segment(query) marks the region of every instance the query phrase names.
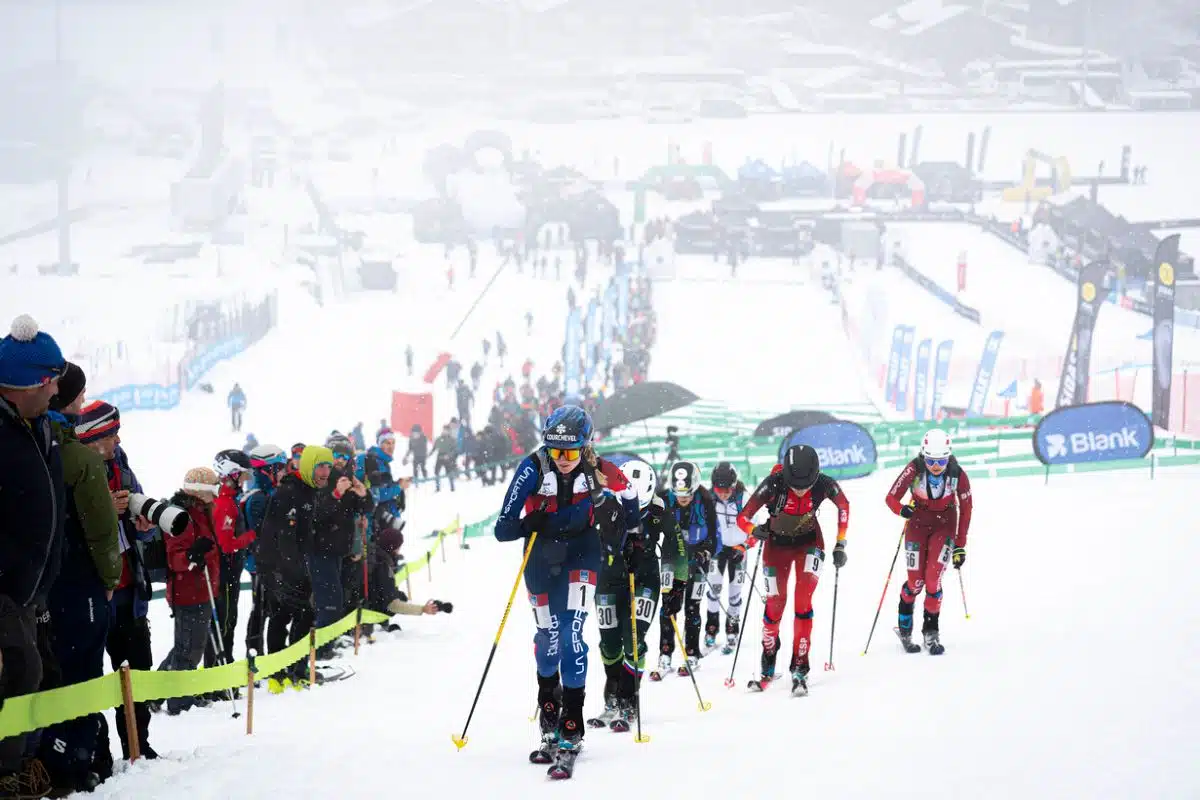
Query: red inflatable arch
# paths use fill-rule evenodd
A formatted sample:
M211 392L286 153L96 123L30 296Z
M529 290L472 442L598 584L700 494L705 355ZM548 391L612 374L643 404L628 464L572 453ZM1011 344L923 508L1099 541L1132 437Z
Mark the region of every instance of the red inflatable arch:
M856 205L864 205L867 199L867 194L870 187L875 184L881 184L907 187L911 191L912 206L921 206L925 204L925 185L918 176L908 170L892 169L864 169L855 182L852 194L853 200Z

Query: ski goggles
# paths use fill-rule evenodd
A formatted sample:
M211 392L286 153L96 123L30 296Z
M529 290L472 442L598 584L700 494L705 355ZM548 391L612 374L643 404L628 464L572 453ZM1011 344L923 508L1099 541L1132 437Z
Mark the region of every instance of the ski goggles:
M949 457L937 458L929 458L927 457L924 459L927 466L936 467L945 467L948 465Z
M547 454L553 460L564 460L572 462L578 461L581 456L581 449L577 448L566 449L556 448L547 448Z

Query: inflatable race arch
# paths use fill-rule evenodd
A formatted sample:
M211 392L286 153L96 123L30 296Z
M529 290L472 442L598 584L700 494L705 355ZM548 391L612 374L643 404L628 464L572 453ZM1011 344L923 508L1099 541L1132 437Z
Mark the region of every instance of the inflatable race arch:
M876 168L863 170L854 183L852 189L852 198L855 205L865 205L871 187L877 185L897 186L907 188L910 193L913 207L924 206L926 200L925 193L925 183L915 174L909 170Z

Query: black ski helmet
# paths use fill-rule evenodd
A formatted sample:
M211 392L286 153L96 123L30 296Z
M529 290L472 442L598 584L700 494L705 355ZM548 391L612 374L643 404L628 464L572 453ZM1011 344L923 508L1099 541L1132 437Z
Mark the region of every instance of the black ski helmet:
M784 456L782 463L782 473L786 483L791 489L802 490L810 488L816 483L820 470L819 458L815 449L808 445L801 444L789 447Z
M738 473L731 463L726 461L722 461L715 466L711 472L710 481L711 485L715 488L722 489L729 489L735 486L738 480Z

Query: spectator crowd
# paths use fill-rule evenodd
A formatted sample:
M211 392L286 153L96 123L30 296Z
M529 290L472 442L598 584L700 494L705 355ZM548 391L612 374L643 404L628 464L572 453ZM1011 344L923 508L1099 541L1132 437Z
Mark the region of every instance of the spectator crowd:
M359 425L349 437L335 431L320 445L297 443L286 451L272 443L216 453L211 464L190 468L162 501L146 495L133 466L138 458L121 447L121 410L102 400L87 402L84 370L66 361L55 340L28 316L20 316L0 343L0 701L102 677L106 652L112 668L154 669L156 660L148 617L153 581L162 582L173 620L173 637L159 653L158 670L186 670L232 662L236 651L277 652L359 607L388 614L431 614L453 610L450 603L411 604L397 586L409 480L393 477L396 436L384 427L367 448ZM91 791L114 773L107 714L89 714L28 734L0 739L0 800ZM131 756L130 735L145 758L158 757L149 737L154 712L176 715L234 694L199 696L135 704L135 730L127 731L119 708L114 722L123 758ZM263 680L272 692L308 688L308 671L303 660ZM318 681L339 678L334 656L351 641L345 637L320 649ZM249 609L240 609L243 574L250 575ZM237 643L239 610L246 615L245 642Z

